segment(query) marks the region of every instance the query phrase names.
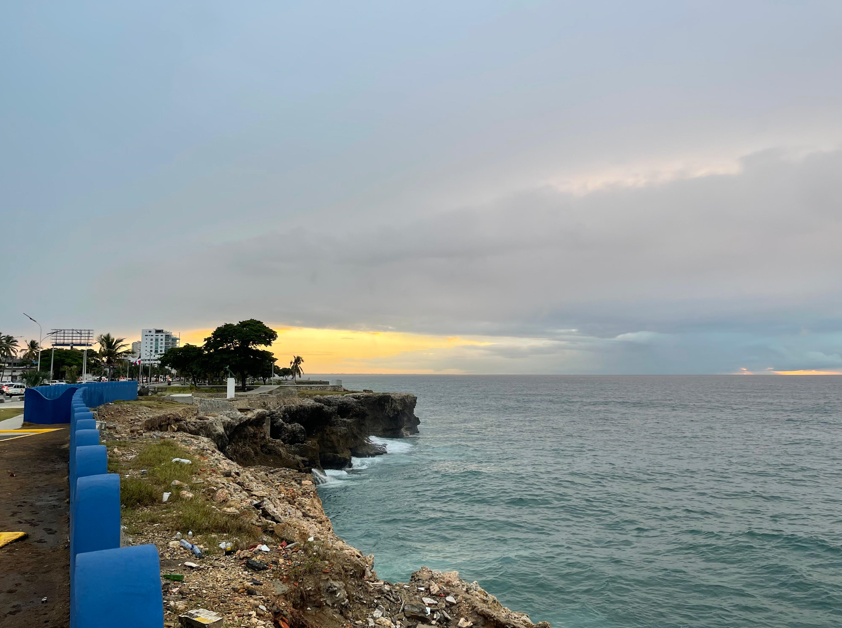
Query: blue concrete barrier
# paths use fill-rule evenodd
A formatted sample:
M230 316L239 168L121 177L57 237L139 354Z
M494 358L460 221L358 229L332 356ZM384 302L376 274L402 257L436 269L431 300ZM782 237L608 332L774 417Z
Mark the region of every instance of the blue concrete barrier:
M78 430L71 436L74 440L74 446L71 446L69 452L69 478L76 478L76 454L79 447L83 446L100 445L99 435L99 431L95 429L87 429L85 430Z
M107 448L103 445L91 445L85 446L77 447L76 456L76 479L89 476L98 475L103 475L107 473Z
M44 422L70 422L69 480L70 484L70 522L71 628L109 628L118 625L124 628L160 628L163 624L163 602L160 582L160 565L157 550L154 545L120 548L121 527L120 476L107 473L107 448L99 443L100 435L89 407L91 401L105 403L102 391L87 392L81 387L46 398L33 397L36 410ZM105 389L109 395L121 393Z
M84 446L76 446L75 455L75 465L73 470L69 472L70 494L71 503L73 503L75 498L76 486L78 478L82 477L107 473L107 448L103 445L88 445Z
M70 436L70 451L72 452L76 446L76 434L81 430L96 430L96 421L92 419L83 419L77 421L71 425ZM73 478L71 476L71 491L72 489L72 482Z
M164 618L158 553L154 545L142 545L87 553L78 555L73 579L75 583L71 607L71 622L75 628L159 628L163 626Z
M66 385L42 386L25 389L24 421L37 424L69 423L71 418L71 402L81 401L88 407L95 407L118 400L135 400L137 396L137 382L128 381L124 382L109 382Z
M71 512L70 557L71 573L73 573L77 556L82 553L110 549L119 548L121 527L120 494L120 479L118 474L102 474L78 478L74 501Z
M94 420L94 415L86 408L83 410L77 409L71 417L71 427L75 426L80 420Z

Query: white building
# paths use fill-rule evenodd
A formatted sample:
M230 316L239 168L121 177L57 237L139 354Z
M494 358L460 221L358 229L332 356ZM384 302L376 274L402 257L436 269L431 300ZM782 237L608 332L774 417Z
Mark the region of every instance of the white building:
M142 343L141 341L134 341L131 345L131 355L132 361L136 360L140 357L141 353L141 349Z
M178 347L180 339L168 331L161 329L143 329L140 344L140 353L143 364L157 364L159 359L168 349Z

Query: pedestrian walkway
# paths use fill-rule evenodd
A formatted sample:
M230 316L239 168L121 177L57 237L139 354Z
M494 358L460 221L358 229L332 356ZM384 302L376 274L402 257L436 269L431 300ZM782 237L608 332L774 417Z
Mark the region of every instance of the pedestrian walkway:
M255 395L266 394L280 387L279 385L263 385L257 387L250 391L237 393L237 396L250 395L248 396Z
M0 532L24 532L26 536L0 547L0 624L3 628L64 627L69 626L69 552L66 545L68 540L68 428L61 428L49 431L29 430L34 437L0 443Z
M56 431L61 428L53 428L51 429L26 429L4 430L0 430L0 441L12 440L25 437Z

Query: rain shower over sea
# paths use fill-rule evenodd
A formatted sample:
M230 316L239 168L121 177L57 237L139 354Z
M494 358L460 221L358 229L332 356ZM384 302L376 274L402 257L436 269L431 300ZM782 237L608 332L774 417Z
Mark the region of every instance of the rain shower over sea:
M506 606L559 627L685 626L689 627L842 626L842 378L765 376L343 376L346 388L415 393L421 433L415 438L385 441L390 455L355 461L354 469L333 472L318 492L338 534L361 551L374 554L379 577L403 581L423 564L438 570L458 570L465 580L476 580Z

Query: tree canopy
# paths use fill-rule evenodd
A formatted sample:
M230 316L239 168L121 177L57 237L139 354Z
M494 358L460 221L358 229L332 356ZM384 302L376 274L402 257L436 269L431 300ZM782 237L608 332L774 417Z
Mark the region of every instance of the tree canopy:
M277 333L262 322L255 319L251 319L235 324L227 323L216 328L212 334L205 340L204 349L207 361L212 370L218 372L228 368L238 375L245 389L248 376L265 377L272 375L275 361L274 355L269 351L257 348L271 345L277 338Z
M199 347L191 344L186 344L185 346L168 349L160 358L160 365L174 369L180 376L189 378L195 386L198 384L198 379L205 377L212 370L210 367L208 357L203 347Z

